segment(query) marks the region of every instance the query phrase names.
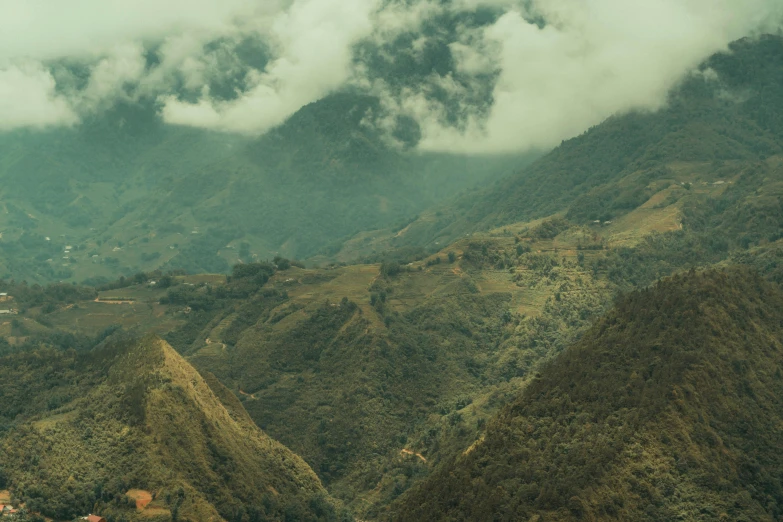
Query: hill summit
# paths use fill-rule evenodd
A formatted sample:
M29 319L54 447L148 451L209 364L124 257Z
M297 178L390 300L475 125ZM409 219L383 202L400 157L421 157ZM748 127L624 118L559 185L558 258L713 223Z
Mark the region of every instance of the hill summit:
M337 520L337 510L313 471L300 457L270 438L253 423L238 400L209 373L203 377L160 338L151 335L139 340L106 344L88 353L25 353L0 360L5 378L0 379L0 393L9 399L5 409L14 407L16 394L25 393L28 411L21 411L6 433L0 432L0 446L4 454L0 474L16 500L30 510L62 521L91 512L121 520L227 520ZM41 365L49 366L48 381L32 386L23 376L47 374Z
M579 341L544 369L515 402L502 411L489 425L483 438L462 454L452 459L398 502L394 520L650 520L777 520L783 513L783 490L781 486L783 398L783 291L748 271L734 270L683 274L627 296Z

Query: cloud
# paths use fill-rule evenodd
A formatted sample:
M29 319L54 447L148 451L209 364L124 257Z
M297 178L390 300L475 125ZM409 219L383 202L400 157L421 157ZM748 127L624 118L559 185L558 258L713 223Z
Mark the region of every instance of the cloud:
M76 0L65 2L54 0L0 0L0 91L20 97L0 103L0 120L4 120L3 127L28 126L70 125L80 116L127 96L126 86L133 84L147 94L170 88L178 68L192 76L202 54L204 45L212 40L263 27L266 20L278 13L289 2L270 0L261 3L247 0L136 0L132 4L119 0ZM43 72L54 68L53 64L62 60L87 67L90 75L86 85L77 92L63 92L60 85L52 85L52 75ZM175 53L175 42L189 41L188 55L166 61L152 71L145 70L144 52L148 46L161 45L171 53ZM18 88L20 75L18 65L21 61L27 64L24 75L28 82L37 81L36 97L22 95ZM39 99L41 106L17 108L20 103L30 103ZM23 118L18 115L22 112L41 115L35 118ZM55 87L61 93L53 95Z
M71 0L67 2L56 0L0 0L0 59L24 57L32 59L48 60L63 57L92 56L106 52L123 43L154 40L182 33L216 35L232 32L242 19L252 19L259 14L258 2L247 0L136 0L129 2L122 0ZM277 11L281 6L273 0L265 0L264 4Z
M352 74L353 45L370 34L373 28L371 16L377 7L372 0L296 0L292 6L275 19L268 36L278 55L262 71L252 70L248 72L245 83L247 87L238 98L228 101L213 100L207 89L196 103L183 102L171 95L162 97L164 120L170 123L220 129L228 131L258 133L280 124L303 105L316 100L345 84Z
M112 101L127 96L125 87L129 85L136 85L145 73L144 48L137 44L128 44L112 49L111 53L99 60L91 69L88 83L85 89L79 94L79 103L84 107L91 110L95 110L108 100Z
M77 123L78 118L64 98L55 92L55 81L50 73L35 64L12 65L0 71L0 130L9 130L20 127L45 127L53 124L70 125Z
M482 153L497 153L553 146L616 113L632 109L653 110L664 105L668 91L689 71L710 54L726 48L730 42L781 18L781 4L770 0L750 0L740 3L726 0L596 0L589 2L578 0L533 1L528 11L513 7L487 27L465 31L461 40L451 43L452 54L457 61L457 70L469 76L493 70L498 74L492 93L493 105L486 116L463 103L462 112L466 114L460 126L449 125L445 107L427 95L434 82L443 82L444 78L436 78L416 90L406 90L399 94L381 90L386 106L415 118L422 127L423 137L420 147L427 150ZM547 25L540 27L532 19L546 19ZM469 98L469 86L463 88L462 98ZM499 0L496 5L510 4Z
M665 103L666 93L704 58L753 31L771 28L783 18L783 4L776 0L450 0L136 0L131 7L125 0L27 0L23 2L0 0L0 120L2 130L26 126L75 125L82 116L100 111L120 99L155 98L161 102L161 117L168 123L225 131L260 134L279 124L303 106L349 85L379 95L387 114L375 117L376 125L391 130L402 115L420 123L422 150L494 153L552 146L617 112L634 109L653 110Z

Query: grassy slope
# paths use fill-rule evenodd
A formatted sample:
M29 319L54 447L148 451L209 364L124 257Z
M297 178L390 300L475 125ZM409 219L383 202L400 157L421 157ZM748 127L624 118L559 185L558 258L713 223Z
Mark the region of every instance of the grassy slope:
M490 422L483 440L441 468L400 500L391 519L398 520L608 520L777 520L783 493L779 483L783 380L780 375L783 296L779 287L743 270L681 275L625 298L582 339L541 372L520 397Z
M5 397L3 416L9 419L2 436L4 476L14 496L26 503L28 508L62 520L93 511L132 519L159 516L168 519L176 513L180 520L220 520L249 514L257 521L264 517L282 518L285 512L297 517L313 516L320 520L337 520L336 511L315 474L301 459L255 427L235 397L210 375L205 380L161 339L150 336L129 345L105 346L89 353L29 353L3 358L2 392ZM129 508L124 493L135 488L152 492L156 499L143 513Z

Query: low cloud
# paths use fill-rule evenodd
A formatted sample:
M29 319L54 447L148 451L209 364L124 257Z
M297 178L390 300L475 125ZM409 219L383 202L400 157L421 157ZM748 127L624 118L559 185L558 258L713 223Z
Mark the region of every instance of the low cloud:
M49 72L35 64L26 64L10 66L0 70L0 130L10 130L21 127L29 127L40 128L52 125L72 125L78 122L78 118L66 99L55 92L55 80Z
M131 6L121 0L33 0L0 4L0 130L77 124L81 117L100 111L121 99L154 98L161 102L161 117L168 123L225 131L260 134L281 123L301 107L348 86L378 95L386 112L369 121L391 130L400 117L419 122L423 150L469 153L497 153L552 146L615 113L634 109L653 110L665 104L667 92L706 57L749 33L776 28L783 16L780 0L591 0L272 0L139 0Z
M653 110L662 106L670 89L706 57L755 30L772 29L771 23L781 20L781 4L775 0L750 0L740 3L724 0L598 0L591 2L572 0L534 1L528 11L513 7L487 27L466 31L451 47L458 71L470 76L493 70L497 75L492 93L493 102L489 113L479 112L469 104L463 104L463 125L455 126L448 121L446 107L428 95L435 84L450 80L439 76L417 89L407 89L395 94L381 86L379 91L390 111L409 115L420 123L423 135L420 147L427 150L476 153L495 153L553 146L616 113L634 109ZM453 94L457 100L470 98L470 85ZM532 20L546 20L548 24L542 26Z
M359 40L368 36L374 28L370 17L376 8L372 0L297 0L290 8L275 19L268 36L277 53L276 58L269 63L264 71L250 70L246 77L246 90L233 100L227 101L214 100L207 89L196 103L183 102L172 96L162 96L164 120L170 123L220 129L228 131L258 133L280 124L302 106L318 99L344 85L352 76L352 48Z

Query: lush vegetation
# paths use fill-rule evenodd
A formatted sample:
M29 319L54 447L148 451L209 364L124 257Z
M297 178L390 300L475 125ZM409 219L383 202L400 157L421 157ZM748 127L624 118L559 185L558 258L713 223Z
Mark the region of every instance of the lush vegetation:
M491 421L480 443L449 461L397 503L393 520L520 520L538 516L545 520L777 520L783 513L783 493L778 476L782 465L778 425L783 417L782 325L783 293L777 285L768 283L752 272L733 270L680 275L625 297L577 343L539 373L522 395Z
M0 396L0 445L4 456L0 475L13 492L15 504L24 503L27 510L65 521L95 511L112 520L229 520L239 522L270 520L345 520L316 477L303 461L261 432L250 420L239 401L211 375L201 376L162 341L150 336L141 340L114 338L89 351L42 349L0 358ZM148 491L153 504L137 510L133 491Z
M29 207L9 201L8 270L18 275L0 283L15 314L0 322L0 442L13 458L0 472L18 501L57 519L96 510L120 520L140 516L126 496L134 489L149 491L160 519L334 520L344 516L313 475L362 519L449 520L467 519L766 520L781 516L774 426L779 422L780 291L746 271L698 272L714 265L748 265L772 282L783 283L783 162L780 155L781 38L736 43L733 54L718 55L705 64L719 74L690 77L660 113L617 116L562 146L520 174L410 222L400 216L442 196L410 188L436 185L451 159L416 158L382 146L374 134L355 135L356 118L376 100L336 95L305 109L287 124L256 143L226 137L220 163L178 166L165 159L168 147L204 147L204 135L157 128L163 146L154 157L171 172L162 179L146 168L144 130L153 125L136 114L139 158L128 158L128 184L117 185L91 167L57 190L83 204L105 197L92 182L114 186L121 204L111 224L79 242L40 230L43 215L56 216L69 226L87 226L83 217L66 215L53 194ZM19 280L43 266L60 266L46 277L64 278L79 272L82 260L90 258L91 288L60 282L45 287ZM355 253L363 263L310 268L273 252L309 252L327 244L326 262ZM118 325L158 331L187 362L155 341L115 343ZM400 168L414 177L423 163L441 173L406 185L393 175ZM31 161L20 144L5 165ZM229 276L184 276L185 271L229 271ZM333 241L366 226L391 228ZM72 142L58 153L67 168ZM253 423L305 460L263 436ZM189 204L199 209L198 217L181 212Z
M359 231L388 227L479 182L495 178L527 159L523 156L475 159L408 152L388 143L382 134L360 123L378 108L378 99L342 92L304 107L281 126L258 140L164 125L157 116L155 102L119 106L87 120L75 129L0 133L0 177L3 181L3 200L0 275L40 282L124 276L155 269L183 269L192 273L225 272L236 262L271 258L277 254L303 258Z
M741 229L745 222L736 218L752 216L766 226L745 240L752 243L767 239L781 229L779 187L774 183L775 192L755 202L760 208L747 207L745 199L769 183L764 183L761 173L779 169L779 161L767 162L769 158L782 152L780 143L783 136L783 86L783 39L778 36L766 36L756 40L742 40L732 45L730 53L718 54L703 64L701 70L709 69L717 74L717 80L710 75L694 74L672 93L667 108L653 113L633 113L616 116L568 141L528 167L480 192L473 192L411 223L405 233L391 240L394 246L426 245L455 239L470 232L548 216L560 212L577 224L617 219L635 209L664 187L675 184L688 188L718 181L736 180L731 189L732 195L719 202L698 202L700 221L723 221Z

